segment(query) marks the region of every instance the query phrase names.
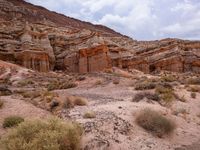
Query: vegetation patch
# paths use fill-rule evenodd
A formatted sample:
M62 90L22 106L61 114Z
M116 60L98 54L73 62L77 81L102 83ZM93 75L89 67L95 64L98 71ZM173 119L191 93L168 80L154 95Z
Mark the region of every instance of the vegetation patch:
M168 82L173 82L177 80L174 76L170 75L165 75L167 76L162 76L161 79L161 81Z
M21 150L79 150L80 148L80 144L82 132L82 128L77 123L67 122L63 122L62 120L55 118L54 118L47 121L38 120L30 121L26 121L22 123L15 128L9 131L8 135L1 139L0 144L1 142L0 148L1 146L3 150L12 150L16 149Z
M153 82L145 81L141 83L137 83L135 86L135 90L145 90L154 89L156 86L157 85Z
M29 85L33 85L35 83L30 79L25 79L23 80L22 80L17 83L19 87L23 87Z
M195 77L187 79L187 84L196 85L200 85L200 77Z
M16 126L24 121L24 119L22 117L18 116L12 116L5 118L3 124L3 128L8 128Z
M132 101L134 102L138 102L145 98L149 99L150 100L156 101L160 101L160 99L159 95L155 93L145 92L140 92L142 93L137 93L134 97Z
M87 105L88 102L87 99L81 97L75 96L71 96L67 97L64 101L62 105L63 107L64 108L73 108L75 106L83 106Z
M174 92L172 88L163 86L162 85L158 85L160 86L157 86L155 91L165 103L165 104L169 104L171 102L175 99Z
M0 102L0 109L3 108L4 103L1 99Z
M89 119L93 118L97 117L96 116L95 112L91 111L87 111L87 113L86 111L83 117L85 118L89 118Z
M195 99L196 97L196 93L192 92L191 94L191 98Z
M137 124L146 130L150 132L159 137L163 137L165 135L169 134L173 132L175 128L175 123L171 120L168 119L162 115L160 113L150 109L143 109L139 114L136 119Z
M87 105L87 103L88 103L86 99L81 97L74 97L74 101L73 99L74 105L81 106Z
M57 80L56 80L52 82L47 85L48 92L49 91L58 90L62 89L66 89L73 88L77 86L77 84L71 81L66 81L60 82Z

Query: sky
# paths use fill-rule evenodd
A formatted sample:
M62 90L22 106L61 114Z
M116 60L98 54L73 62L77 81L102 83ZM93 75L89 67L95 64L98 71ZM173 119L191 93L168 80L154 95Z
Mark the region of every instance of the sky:
M118 32L131 37L137 40L154 40L166 38L178 38L194 40L200 40L200 0L26 0L31 3L42 6L50 10L58 12L63 14L67 16L73 17L81 20L90 22L96 24L101 24L111 28Z

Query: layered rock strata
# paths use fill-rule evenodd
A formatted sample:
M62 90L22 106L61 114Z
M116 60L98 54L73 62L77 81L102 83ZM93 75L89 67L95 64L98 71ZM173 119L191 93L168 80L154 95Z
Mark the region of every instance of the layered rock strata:
M94 25L71 18L49 11L44 8L30 4L22 0L0 0L0 59L25 66L25 67L44 72L52 70L61 70L69 72L83 73L100 71L114 66L125 69L137 69L142 71L148 73L164 70L179 72L191 72L200 73L200 41L190 41L175 39L166 39L158 41L137 41L122 35L104 26Z

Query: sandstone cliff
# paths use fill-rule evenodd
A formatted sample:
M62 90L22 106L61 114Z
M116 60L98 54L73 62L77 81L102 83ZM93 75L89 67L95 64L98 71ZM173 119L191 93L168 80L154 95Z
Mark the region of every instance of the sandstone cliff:
M51 70L64 70L70 72L77 72L81 73L99 71L115 66L125 69L130 69L134 68L142 71L148 73L164 70L179 72L190 72L200 73L200 41L187 41L176 39L166 39L159 41L152 41L148 42L142 41L137 41L122 35L106 27L92 24L67 17L63 15L52 12L44 8L30 4L22 0L0 0L0 59L6 61L19 64L32 69L44 72Z

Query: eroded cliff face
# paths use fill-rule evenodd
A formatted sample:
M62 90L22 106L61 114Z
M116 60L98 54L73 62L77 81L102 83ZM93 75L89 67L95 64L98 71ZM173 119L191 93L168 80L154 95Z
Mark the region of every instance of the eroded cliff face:
M136 49L133 55L134 56L122 57L120 58L122 59L117 59L120 61L119 66L122 68L134 68L142 71L146 73L156 72L157 71L166 70L176 72L191 72L200 73L200 64L199 66L200 58L200 42L198 41L186 41L175 39L165 39L165 40L150 42L148 43L142 42L137 45L144 44L146 44L146 48L141 49L143 48Z
M108 28L102 26L98 26L83 22L54 13L40 7L29 4L22 0L1 0L0 3L0 59L25 66L25 67L44 72L52 70L63 70L68 72L83 73L89 72L102 71L113 66L125 69L137 69L147 73L156 72L161 70L165 70L177 72L191 72L200 73L200 41L187 41L176 39L166 39L159 41L152 41L148 42L142 41L137 41L121 35Z

